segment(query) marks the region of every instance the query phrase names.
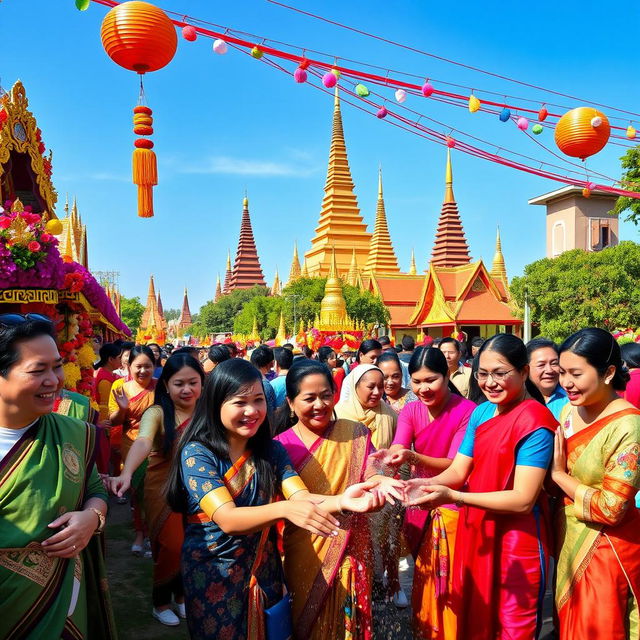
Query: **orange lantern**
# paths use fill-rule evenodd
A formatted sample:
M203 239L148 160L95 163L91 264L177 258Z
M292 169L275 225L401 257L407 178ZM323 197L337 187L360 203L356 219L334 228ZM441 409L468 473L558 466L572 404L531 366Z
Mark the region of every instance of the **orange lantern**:
M597 153L606 145L610 135L610 124L605 114L591 107L578 107L567 112L558 120L555 130L555 141L560 150L567 155L584 160L588 157Z
M128 70L137 72L141 77L140 104L143 98L142 75L163 68L172 60L177 48L177 35L174 25L162 10L146 2L133 0L114 6L104 18L101 28L101 40L107 55L117 64ZM138 187L138 216L149 217L153 216L153 204L152 187L157 184L157 164L152 141L140 137L134 141L133 161L133 181ZM134 109L134 134L148 136L153 133L151 111L148 107L140 105Z

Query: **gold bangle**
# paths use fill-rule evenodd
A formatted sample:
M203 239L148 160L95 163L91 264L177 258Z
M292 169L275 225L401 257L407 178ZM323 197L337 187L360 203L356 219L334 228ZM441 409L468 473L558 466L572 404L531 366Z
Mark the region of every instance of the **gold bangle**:
M98 517L99 523L97 527L94 531L94 535L97 534L102 533L104 529L106 523L106 519L103 513L99 509L92 507L88 507L85 511L93 511Z

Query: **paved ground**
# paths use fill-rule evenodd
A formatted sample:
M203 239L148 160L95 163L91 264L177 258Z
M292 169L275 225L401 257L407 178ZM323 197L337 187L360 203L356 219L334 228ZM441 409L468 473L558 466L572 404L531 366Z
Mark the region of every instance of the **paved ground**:
M151 602L150 597L152 564L150 559L138 558L131 555L130 550L133 534L130 525L129 506L117 505L113 498L110 504L110 512L107 528L107 564L109 581L120 640L188 640L188 633L184 622L178 627L171 628L163 626L151 617ZM374 640L412 640L410 608L399 610L391 603L385 602L374 592ZM400 582L410 601L413 576L413 563L410 558L408 568L400 571ZM548 591L545 603L545 624L541 637L545 640L551 640L551 595Z

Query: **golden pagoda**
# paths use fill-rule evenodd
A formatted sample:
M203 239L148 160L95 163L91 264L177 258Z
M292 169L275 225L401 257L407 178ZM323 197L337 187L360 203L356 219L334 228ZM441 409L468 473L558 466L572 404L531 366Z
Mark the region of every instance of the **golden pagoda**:
M325 294L321 302L320 314L315 323L315 327L321 331L341 331L354 329L354 323L347 314L346 303L343 294L342 284L337 271L337 264L335 252L332 252L329 275L328 275L325 286Z
M276 346L280 346L286 342L287 338L286 334L286 330L283 311L281 311L278 331L275 338L275 342Z
M282 295L282 287L277 267L276 266L276 270L273 284L271 290L271 296L278 296Z
M498 226L496 240L496 247L491 269L489 274L494 278L499 279L508 291L508 280L505 262L501 246L500 232Z
M310 248L305 254L308 273L310 277L324 277L329 271L333 253L335 250L337 274L346 274L349 270L353 248L355 248L358 265L362 269L368 260L371 237L360 213L348 161L337 87L336 87L334 103L333 124L327 176L324 189L325 193L318 223Z
M400 268L392 244L388 226L384 202L382 183L382 170L379 168L378 195L374 231L365 268L366 273L377 273L400 274Z
M86 225L82 223L82 220L78 211L76 199L74 199L70 214L68 200L65 204L64 208L66 216L59 221L63 224L62 232L57 237L59 243L58 248L61 255L88 268L88 262L87 239Z
M149 285L147 301L141 320L136 339L137 344L157 343L163 345L166 339L166 323L159 311L158 306L158 300L156 296L154 280L153 275L151 275Z
M217 275L216 290L215 288L214 302L218 302L220 298L221 298L223 294L222 293L220 276L219 274Z
M178 329L183 331L187 328L193 324L192 316L190 310L188 299L188 292L186 286L184 290L183 303L177 325Z
M229 249L228 251L226 267L224 283L222 290L223 295L230 293L230 284L232 276L231 257Z
M309 278L309 272L308 272L306 259L304 259L301 269L301 272L300 277L303 278Z
M289 275L288 284L290 284L296 280L301 277L301 267L299 259L297 245L297 241L294 245L294 249L292 261Z

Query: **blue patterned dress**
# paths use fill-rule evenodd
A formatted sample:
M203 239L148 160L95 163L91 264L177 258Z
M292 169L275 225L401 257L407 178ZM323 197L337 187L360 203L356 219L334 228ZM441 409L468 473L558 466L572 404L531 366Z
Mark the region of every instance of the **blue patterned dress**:
M221 460L202 443L192 442L184 447L181 454L181 470L183 482L188 496L188 522L186 526L181 562L189 633L192 639L243 640L247 637L248 589L251 572L260 538L261 532L244 535L227 535L213 522L193 522L195 514L201 513L200 502L204 496L216 490L223 495L226 487L237 507L265 505L267 501L265 493L260 489L256 470L250 457L243 463L232 465L229 459ZM265 608L271 607L283 597L283 575L280 557L276 545L275 531L273 527L264 548L263 559L258 570L257 579L266 596ZM278 442L272 442L271 457L278 487L284 480L298 476L283 446Z

